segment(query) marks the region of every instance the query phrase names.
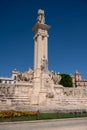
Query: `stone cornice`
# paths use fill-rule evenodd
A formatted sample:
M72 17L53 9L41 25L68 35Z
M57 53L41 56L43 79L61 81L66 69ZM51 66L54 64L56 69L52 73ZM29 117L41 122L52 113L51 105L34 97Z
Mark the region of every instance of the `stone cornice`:
M36 23L32 30L34 31L32 32L35 32L39 29L47 30L47 31L52 27L46 24Z

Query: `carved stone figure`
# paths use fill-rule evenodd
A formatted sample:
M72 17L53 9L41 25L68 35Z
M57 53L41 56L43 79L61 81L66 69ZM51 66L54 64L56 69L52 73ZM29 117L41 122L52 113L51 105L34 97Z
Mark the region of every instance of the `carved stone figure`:
M38 15L39 15L37 18L37 22L43 24L45 23L44 10L39 9L38 11Z
M45 58L44 56L42 60L41 58L41 69L42 71L46 71L47 69L47 65L48 63L46 59Z
M20 81L18 82L23 81L31 83L33 82L33 78L34 74L33 70L30 69L29 71L23 73L19 73L17 77L17 81Z
M49 76L51 77L51 80L53 80L54 84L57 84L55 85L59 84L60 80L61 80L61 76L60 75L55 73L56 72L49 72Z

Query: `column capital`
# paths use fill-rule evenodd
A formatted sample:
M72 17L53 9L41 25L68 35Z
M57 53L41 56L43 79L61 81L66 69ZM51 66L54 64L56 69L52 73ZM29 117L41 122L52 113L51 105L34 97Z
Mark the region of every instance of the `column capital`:
M32 30L34 30L32 31L36 33L38 29L47 30L47 31L52 27L46 24L36 23Z

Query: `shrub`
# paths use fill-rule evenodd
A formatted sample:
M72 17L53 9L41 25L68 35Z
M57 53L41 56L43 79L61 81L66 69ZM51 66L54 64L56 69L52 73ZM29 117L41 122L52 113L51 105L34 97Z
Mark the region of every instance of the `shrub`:
M61 77L60 84L63 85L65 87L73 87L72 77L71 79L70 75L66 74L60 74L62 78Z

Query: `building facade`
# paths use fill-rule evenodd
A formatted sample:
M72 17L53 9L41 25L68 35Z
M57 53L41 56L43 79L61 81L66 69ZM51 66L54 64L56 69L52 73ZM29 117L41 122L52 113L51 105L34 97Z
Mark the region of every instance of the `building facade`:
M16 70L15 68L12 72L12 76L10 78L6 77L0 77L0 83L3 84L15 84L17 79L17 75L20 73L16 71Z
M77 71L76 70L74 77L73 75L71 75L72 79L74 88L75 87L87 87L87 80L84 80L82 77L81 73L80 73Z

